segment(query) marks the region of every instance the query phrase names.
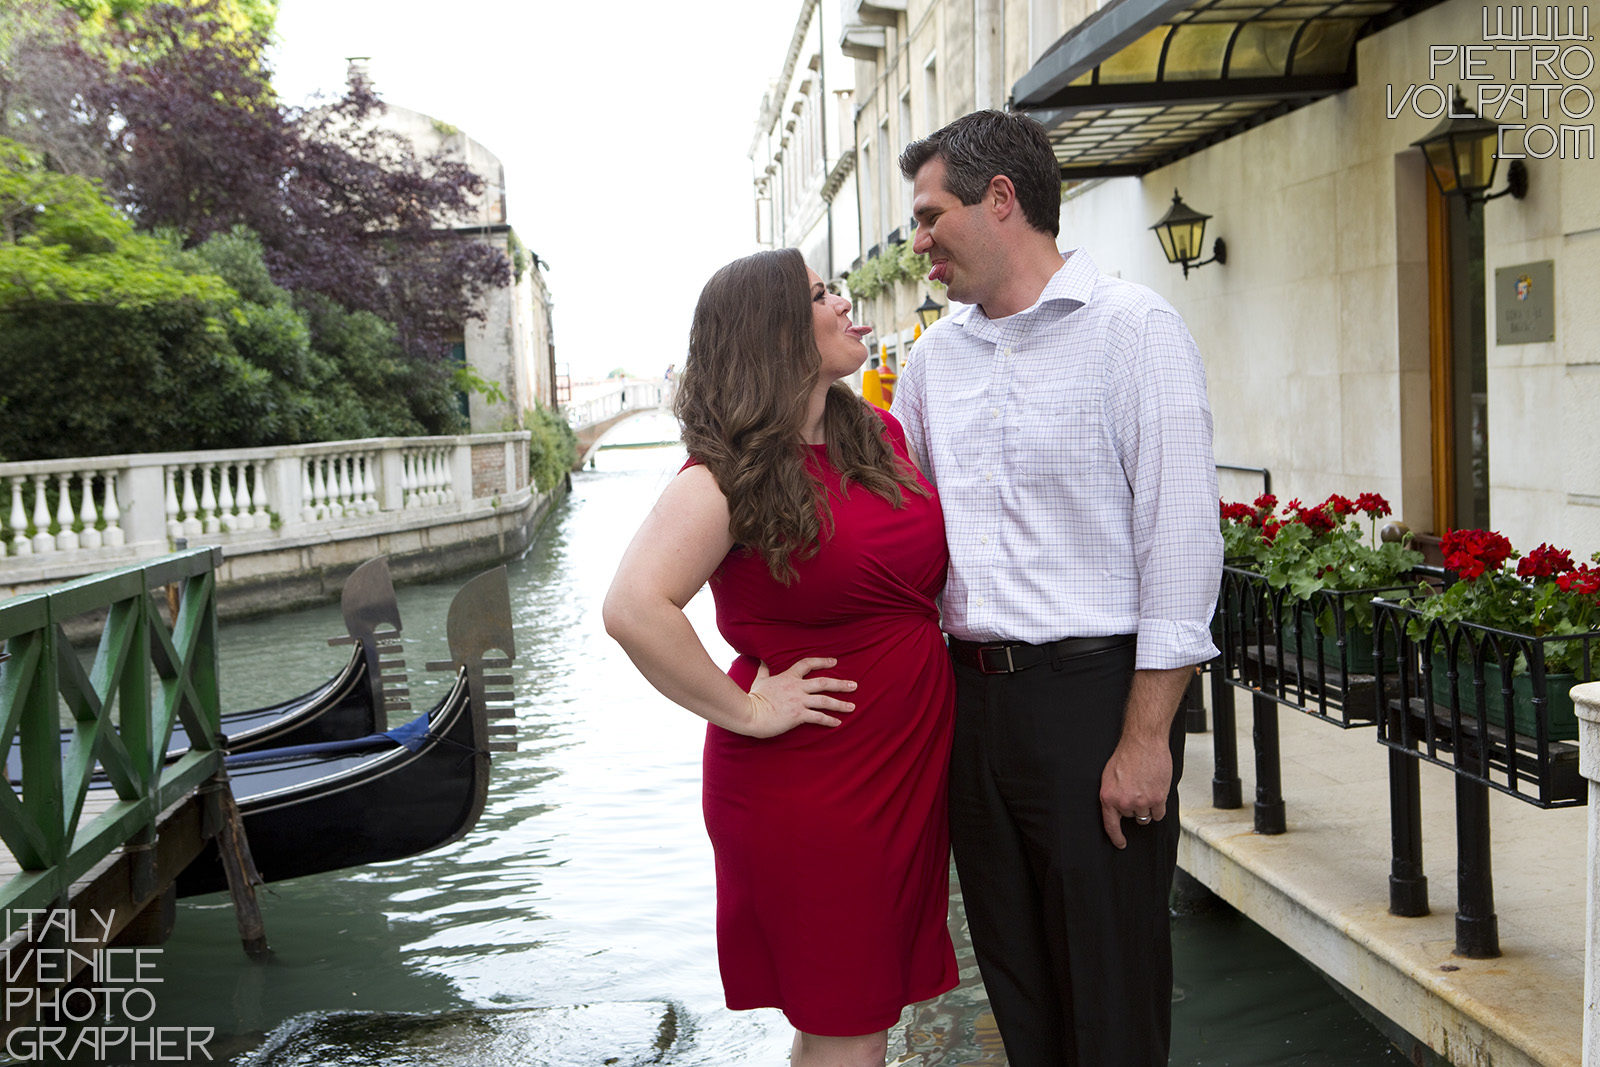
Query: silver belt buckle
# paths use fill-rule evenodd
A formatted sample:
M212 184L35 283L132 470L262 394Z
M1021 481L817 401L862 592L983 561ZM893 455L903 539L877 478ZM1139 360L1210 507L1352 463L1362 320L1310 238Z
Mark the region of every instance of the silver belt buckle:
M1008 644L978 646L978 664L980 672L987 675L1001 673L1014 673L1016 669L1012 657L1012 646ZM997 650L1004 651L1006 658L1006 666L1003 671L999 669L991 670L988 666L986 653Z

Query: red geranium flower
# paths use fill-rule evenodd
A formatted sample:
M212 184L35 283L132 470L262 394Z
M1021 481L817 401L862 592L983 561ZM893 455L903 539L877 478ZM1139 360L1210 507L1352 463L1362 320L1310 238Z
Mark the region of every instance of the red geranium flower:
M1355 507L1370 517L1374 518L1386 516L1392 513L1389 503L1380 495L1376 493L1360 493L1355 502Z
M1295 519L1308 527L1316 534L1320 535L1332 531L1337 524L1335 520L1326 509L1320 507L1315 509L1299 508L1295 513Z
M1600 593L1600 569L1585 563L1574 567L1565 573L1560 574L1554 579L1559 588L1567 592L1591 596Z
M1440 546L1446 567L1454 571L1465 581L1473 581L1489 570L1497 570L1515 552L1507 538L1497 532L1481 530L1457 530L1447 532L1441 540Z
M1355 503L1345 496L1336 493L1330 495L1319 508L1319 510L1326 510L1337 516L1345 516L1351 514L1356 508Z
M1574 570L1574 565L1568 550L1558 550L1547 544L1540 544L1537 548L1531 551L1517 563L1517 576L1524 578L1538 578L1564 575Z
M1263 512L1269 512L1277 506L1278 499L1274 494L1268 493L1263 493L1253 501L1254 507Z
M1256 510L1248 504L1221 502L1221 518L1228 521L1254 524L1257 517Z

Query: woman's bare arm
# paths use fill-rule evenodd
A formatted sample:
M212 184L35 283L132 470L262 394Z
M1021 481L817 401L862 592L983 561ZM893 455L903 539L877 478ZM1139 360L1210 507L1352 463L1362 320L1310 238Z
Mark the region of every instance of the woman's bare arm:
M712 723L746 736L773 737L805 722L834 727L841 721L825 712L849 712L855 706L826 694L854 690L855 682L823 677L808 678L809 671L834 666L833 658L804 658L780 675L769 676L763 667L747 695L712 661L682 610L733 547L726 499L708 469L697 465L685 469L669 484L625 552L602 607L606 631L618 641L647 680L670 699Z

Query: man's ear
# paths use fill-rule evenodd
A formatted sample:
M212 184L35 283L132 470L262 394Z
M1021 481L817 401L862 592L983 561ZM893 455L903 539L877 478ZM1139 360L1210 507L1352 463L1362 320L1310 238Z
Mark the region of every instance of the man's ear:
M1018 207L1016 190L1010 178L1002 173L992 178L985 193L985 204L997 221L1002 221L1009 217Z

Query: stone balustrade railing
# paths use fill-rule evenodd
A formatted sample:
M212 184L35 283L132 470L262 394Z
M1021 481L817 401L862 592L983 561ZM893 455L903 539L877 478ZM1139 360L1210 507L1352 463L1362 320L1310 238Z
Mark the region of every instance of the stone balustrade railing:
M571 426L576 430L602 422L626 411L635 411L663 406L669 402L670 385L665 381L628 380L614 388L562 404L562 410Z
M313 535L402 517L447 514L449 510L528 493L527 432L450 437L386 438L240 450L142 454L0 464L0 570L10 575L59 562L97 565L168 552L179 542L200 539L225 546Z

